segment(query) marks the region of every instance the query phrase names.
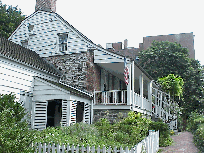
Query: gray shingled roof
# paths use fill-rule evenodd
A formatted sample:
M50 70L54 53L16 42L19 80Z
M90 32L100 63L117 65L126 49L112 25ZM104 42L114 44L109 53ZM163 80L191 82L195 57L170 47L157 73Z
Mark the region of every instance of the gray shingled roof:
M9 59L14 60L25 65L27 65L33 68L46 72L50 74L52 74L56 76L60 76L61 74L56 68L47 62L36 53L37 52L31 51L31 50L14 43L8 40L7 39L0 36L0 56L2 56Z
M33 78L38 78L43 80L52 84L68 91L73 94L78 95L78 96L90 99L94 98L93 97L93 95L89 93L76 88L69 85L64 84L59 82L56 82L49 80L36 76Z
M60 14L54 13L55 14L69 26L72 28L81 36L86 40L94 45L95 45L102 50L104 50L115 54L123 57L126 57L124 53L120 52L117 52L104 49L103 47L95 44L89 39L75 28L68 22L59 15ZM153 80L153 78L140 66L137 62L139 61L134 60L136 59L131 56L129 56L127 57L131 59L130 60L134 61L136 66L151 80Z

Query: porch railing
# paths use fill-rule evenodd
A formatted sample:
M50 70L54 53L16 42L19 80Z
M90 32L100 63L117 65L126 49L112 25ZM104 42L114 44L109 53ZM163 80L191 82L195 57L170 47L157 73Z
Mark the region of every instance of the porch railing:
M114 105L121 104L126 104L127 102L127 90L112 90L110 91L94 91L94 104L116 104Z
M142 110L146 110L151 112L152 111L151 108L152 110L151 103L148 99L147 99L136 93L134 93L134 98L133 105ZM142 99L143 101L143 107L142 104Z

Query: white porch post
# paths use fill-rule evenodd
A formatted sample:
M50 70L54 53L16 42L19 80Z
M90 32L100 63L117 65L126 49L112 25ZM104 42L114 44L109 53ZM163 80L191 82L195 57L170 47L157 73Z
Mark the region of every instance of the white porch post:
M150 113L152 111L152 82L151 80L148 84L148 99L150 103ZM151 115L152 114L150 114L150 115Z
M162 99L163 95L163 92L161 92L160 97L159 110L159 118L161 118L161 109L163 101Z
M35 115L35 101L32 101L32 106L31 119L31 128L34 129L34 125Z
M93 99L91 102L91 125L93 122Z
M142 106L141 104L142 107L142 111L144 109L143 102L143 72L139 77L140 93L141 101Z
M71 107L72 101L68 100L67 101L67 118L66 116L67 121L65 122L67 122L67 126L70 126L71 120Z
M132 103L131 96L132 98L131 91L131 82L132 84L131 77L132 77L131 70L131 64L127 64L129 71L129 82L127 88L127 105L131 105Z
M132 105L134 108L135 104L134 91L134 79L135 81L134 74L134 61L132 61Z

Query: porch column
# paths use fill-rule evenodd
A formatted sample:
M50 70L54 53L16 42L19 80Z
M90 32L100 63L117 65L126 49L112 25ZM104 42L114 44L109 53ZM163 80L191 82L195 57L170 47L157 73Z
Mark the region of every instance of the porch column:
M31 128L34 129L34 125L35 115L35 101L32 101L32 105L31 118Z
M131 79L132 75L131 74L131 64L127 64L129 71L129 82L127 86L127 105L131 105L132 103L132 99L131 101L132 96L131 91L131 83L132 83Z
M163 92L161 92L160 97L159 110L159 118L161 118L161 109L163 101L162 102Z
M132 61L132 83L131 81L132 85L132 105L134 108L135 104L134 91L134 79L135 81L134 72L134 61Z
M151 80L148 84L148 99L150 103L150 113L152 111L152 82ZM150 114L150 115L151 115L152 114Z
M93 99L91 102L91 125L93 122Z
M140 92L141 101L142 111L144 109L143 106L143 73L139 76L139 80Z
M67 100L67 118L66 116L67 122L66 120L67 124L66 126L70 126L71 120L71 109L72 101L71 100Z

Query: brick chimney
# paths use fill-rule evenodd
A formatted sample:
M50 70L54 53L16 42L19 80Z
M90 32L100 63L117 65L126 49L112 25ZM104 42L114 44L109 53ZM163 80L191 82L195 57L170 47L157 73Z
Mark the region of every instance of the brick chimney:
M56 1L58 0L36 0L35 12L36 11L40 10L43 11L52 12L56 12Z
M127 49L128 45L128 40L126 38L124 41L124 49Z

